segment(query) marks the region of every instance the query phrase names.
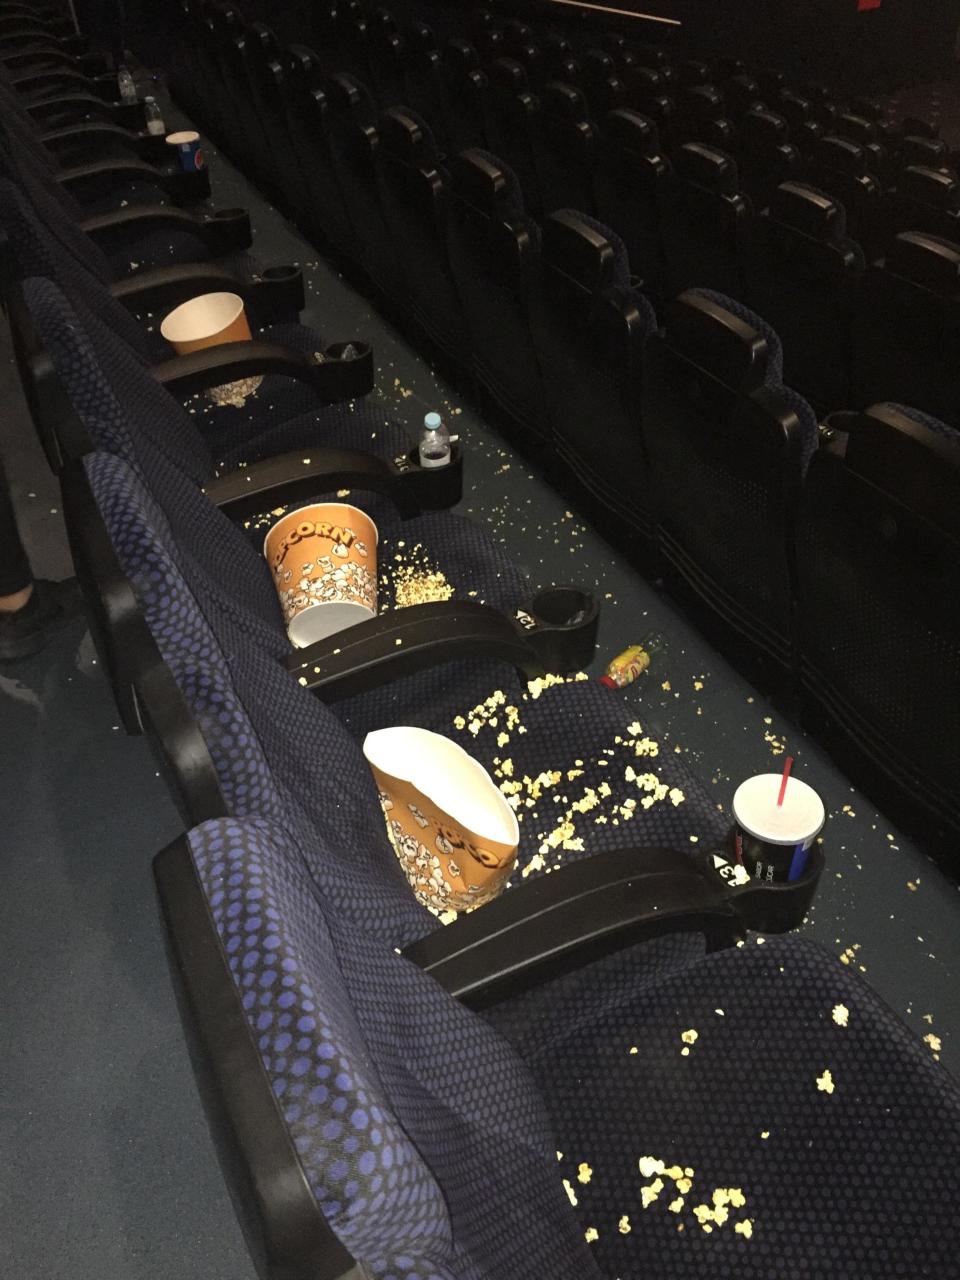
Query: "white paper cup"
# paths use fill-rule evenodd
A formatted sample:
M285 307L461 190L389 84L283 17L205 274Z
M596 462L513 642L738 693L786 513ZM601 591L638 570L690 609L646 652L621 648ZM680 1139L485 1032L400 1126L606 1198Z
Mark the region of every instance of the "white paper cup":
M377 527L364 511L344 503L318 503L292 511L273 524L264 541L264 554L273 575L291 642L299 648L377 616Z
M782 806L777 805L782 779L782 774L769 773L751 777L739 785L733 799L733 811L735 822L735 844L737 861L745 867L754 881L779 882L795 880L803 874L809 859L809 851L825 823L825 807L819 795L801 779L791 776L788 781Z

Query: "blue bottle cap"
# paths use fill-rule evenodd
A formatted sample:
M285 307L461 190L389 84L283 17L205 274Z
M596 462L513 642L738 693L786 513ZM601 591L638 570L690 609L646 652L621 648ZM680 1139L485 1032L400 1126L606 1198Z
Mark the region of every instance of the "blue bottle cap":
M431 412L426 415L424 419L424 424L425 428L433 430L439 428L442 424L441 416L435 412Z

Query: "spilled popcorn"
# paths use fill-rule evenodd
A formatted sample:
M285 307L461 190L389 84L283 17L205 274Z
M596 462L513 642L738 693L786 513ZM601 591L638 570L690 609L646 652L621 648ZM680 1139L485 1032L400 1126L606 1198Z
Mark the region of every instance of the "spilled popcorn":
M686 1199L693 1187L695 1173L691 1167L667 1166L664 1160L649 1156L639 1158L638 1167L642 1178L654 1180L641 1187L641 1204L644 1211L659 1199L668 1182L673 1182L676 1194L666 1204L667 1211L679 1215L686 1207ZM734 1220L733 1213L746 1208L746 1197L740 1187L719 1187L712 1190L708 1198L690 1208L690 1213L706 1235L729 1224L738 1233L748 1240L753 1236L754 1219L746 1217ZM682 1222L676 1227L679 1232L686 1225Z

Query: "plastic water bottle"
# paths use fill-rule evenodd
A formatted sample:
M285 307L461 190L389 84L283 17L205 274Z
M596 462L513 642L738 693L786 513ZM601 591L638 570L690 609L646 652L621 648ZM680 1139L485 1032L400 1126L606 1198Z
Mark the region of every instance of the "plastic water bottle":
M118 85L121 101L125 103L132 103L137 101L137 95L136 86L132 75L130 71L125 65L121 65L117 74Z
M149 134L156 136L165 136L167 131L160 107L153 96L147 96L144 100L144 111L146 127Z
M419 443L419 465L424 468L436 468L448 465L451 459L451 445L448 431L440 415L434 411L425 416Z

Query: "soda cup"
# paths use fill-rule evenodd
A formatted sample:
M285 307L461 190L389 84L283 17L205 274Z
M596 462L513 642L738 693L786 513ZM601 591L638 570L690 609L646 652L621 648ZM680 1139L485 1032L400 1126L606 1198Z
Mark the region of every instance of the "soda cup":
M186 172L194 172L202 170L205 166L205 159L200 146L200 138L198 133L193 131L181 131L167 135L166 142L176 149L179 164L181 169Z
M819 795L802 780L791 777L786 787L782 805L777 804L783 775L771 773L754 776L741 783L734 795L733 804L736 861L745 868L754 882L789 882L801 877L809 860L809 852L825 822L825 808Z

